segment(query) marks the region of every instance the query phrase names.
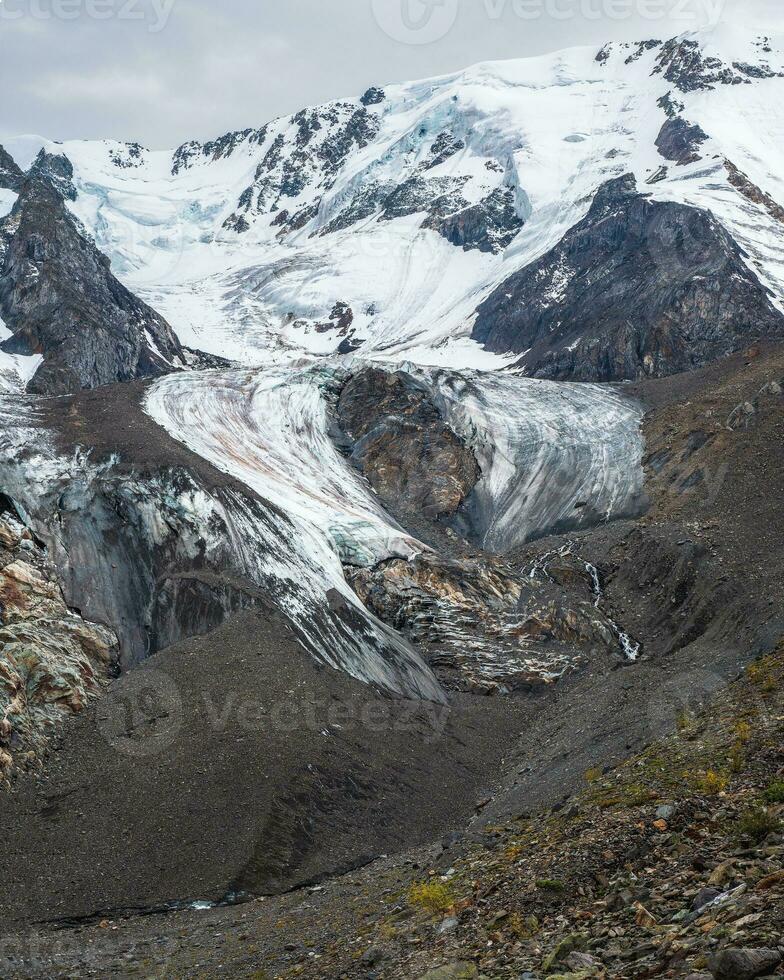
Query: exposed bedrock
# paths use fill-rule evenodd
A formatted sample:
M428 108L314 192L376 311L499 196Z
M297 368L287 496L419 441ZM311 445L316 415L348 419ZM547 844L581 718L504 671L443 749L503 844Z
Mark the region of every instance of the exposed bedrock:
M73 165L65 154L53 154L42 149L37 156L33 164L28 172L28 176L39 178L47 182L66 200L76 201L77 192L73 183L74 171Z
M109 630L87 622L77 613L67 607L54 571L48 562L44 548L9 508L0 511L0 786L20 772L37 767L50 739L60 722L84 710L106 687L118 649L116 636Z
M422 512L489 552L505 553L530 540L641 513L646 506L642 470L641 405L619 391L595 385L569 385L491 373L412 368L390 373L375 368L360 370L345 384L338 402L337 420L349 442L345 447L388 508L403 524L428 540Z
M511 565L498 556L529 540L563 528L588 527L634 512L643 505L639 407L633 402L596 386L566 385L493 375L463 375L437 370L386 371L373 367L358 370L343 386L336 404L337 437L392 515L436 551L347 570L347 578L370 611L414 642L447 687L491 693L537 688L590 663L594 667L627 659L637 646L601 611L594 587L594 571L569 554L547 563L563 566L564 580Z
M707 141L708 137L699 125L691 124L681 116L675 116L664 123L656 141L656 146L660 153L665 159L684 165L701 160L700 147Z
M0 189L5 189L15 191L20 189L24 179L24 174L8 152L0 145Z
M355 569L349 579L367 606L382 619L411 638L447 685L474 692L495 693L540 687L587 664L605 666L624 657L610 622L596 606L591 592L590 577L585 567L574 566L575 576L565 585L543 582L492 557L451 559L425 554L410 561L391 560L371 569Z
M520 353L519 365L529 375L551 379L608 381L663 376L698 368L742 348L759 337L784 337L784 317L772 304L768 293L746 264L740 248L710 212L671 202L654 201L638 192L633 175L606 182L598 191L587 216L566 234L555 248L502 283L479 308L472 336L491 351Z
M398 517L438 519L453 516L476 484L480 474L476 459L471 451L446 424L431 399L426 387L401 370L393 373L369 367L350 378L341 390L337 405L337 420L351 443L351 457L391 513Z
M40 159L18 188L20 194L9 216L0 225L0 315L14 335L0 345L7 353L43 355L43 361L28 389L34 393L61 394L119 381L159 375L184 364L185 354L167 321L127 290L113 275L107 258L87 239L63 201L63 181L67 180L66 159Z

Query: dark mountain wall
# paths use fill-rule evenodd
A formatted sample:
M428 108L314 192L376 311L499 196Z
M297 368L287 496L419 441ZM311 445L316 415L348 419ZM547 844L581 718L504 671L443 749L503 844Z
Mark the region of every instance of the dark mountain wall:
M565 380L612 381L648 376L659 377L701 367L762 337L784 337L784 318L744 261L743 252L711 213L676 203L655 201L637 192L634 176L628 175L608 182L599 189L587 216L566 234L555 248L502 283L479 308L472 336L491 351L521 353L519 364L531 376Z
M14 185L20 195L10 215L0 225L0 315L14 335L0 345L8 353L44 355L44 361L28 389L34 393L61 394L121 381L160 375L180 365L183 351L168 322L130 292L112 274L109 261L84 234L63 201L62 187L68 173L67 158L40 158L25 178L5 152L0 150L0 182Z

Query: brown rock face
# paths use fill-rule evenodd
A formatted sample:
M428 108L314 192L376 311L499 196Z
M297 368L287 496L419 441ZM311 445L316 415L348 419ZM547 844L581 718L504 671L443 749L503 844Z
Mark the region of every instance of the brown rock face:
M775 220L784 223L784 208L767 193L751 181L749 177L744 173L729 160L725 160L725 166L730 184L734 187L744 196L753 203L763 206Z
M25 530L13 520L0 519L0 783L21 769L37 762L55 726L68 716L82 711L101 691L117 649L116 637L109 630L89 623L67 609L58 584L49 576L41 553Z
M391 560L370 569L354 569L349 581L371 612L409 637L425 653L431 665L441 672L443 681L461 689L492 693L543 685L597 657L617 655L617 642L610 622L591 600L590 582L584 568L580 577L576 564L567 590L551 581L534 580L526 570L513 570L497 558L450 560L427 553L411 561Z
M351 456L389 510L397 516L414 515L434 520L454 515L481 475L473 454L447 425L426 394L410 376L402 372L391 374L374 369L368 369L350 379L342 389L337 408L339 424L353 445Z

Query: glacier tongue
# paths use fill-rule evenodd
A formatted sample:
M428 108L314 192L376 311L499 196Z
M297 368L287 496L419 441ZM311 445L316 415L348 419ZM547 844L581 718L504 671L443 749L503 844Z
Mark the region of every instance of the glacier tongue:
M346 566L370 568L391 558L410 559L430 549L403 530L385 510L370 486L332 444L330 403L351 372L361 370L366 362L353 358L330 360L302 359L265 368L173 375L156 382L146 397L145 410L174 437L223 471L234 476L286 513L293 526L290 542L299 575L305 575L310 598L330 588L351 606L362 608L343 574ZM640 407L617 390L603 386L541 382L499 373L459 372L405 366L428 391L447 423L474 452L483 472L462 516L466 533L478 538L485 550L503 553L550 532L586 527L640 511L643 485ZM295 621L306 610L292 610Z
M504 553L542 535L591 525L638 513L642 504L642 408L620 390L607 386L540 381L496 372L461 372L404 364L403 368L425 385L448 424L474 452L483 475L467 502L469 530L490 552ZM370 566L389 558L410 558L426 547L402 529L380 504L369 485L336 449L330 437L329 398L334 397L350 371L360 370L364 361L351 359L300 359L266 368L171 375L157 382L146 396L145 409L169 434L285 511L300 526L303 546L323 564L332 586L351 596L343 580L341 565Z
M640 430L642 407L618 388L597 385L549 382L496 372L419 371L429 379L447 423L473 448L483 475L468 501L471 529L486 550L503 554L536 538L638 514L643 504L643 443Z
M330 389L336 390L344 373L341 364L302 359L289 364L247 371L220 371L172 375L153 387L144 401L147 412L175 438L285 511L298 524L304 547L321 561L332 586L352 594L344 585L340 564L371 565L389 557L409 557L424 547L393 523L359 475L337 451L330 438L326 399Z
M316 660L394 695L439 702L445 699L440 685L411 644L365 610L344 579L339 558L317 526L233 486L210 486L196 473L176 466L151 473L128 471L117 456L95 462L81 450L70 456L62 453L35 402L0 394L0 485L48 548L60 575L70 605L82 609L92 621L114 624L121 643L121 664L126 668L186 637L206 632L239 608L271 604L283 612L300 640ZM182 399L192 398L197 411L205 390L197 385L181 391ZM233 462L242 451L218 425L218 434L226 437L227 459ZM211 374L178 376L193 381L213 380Z

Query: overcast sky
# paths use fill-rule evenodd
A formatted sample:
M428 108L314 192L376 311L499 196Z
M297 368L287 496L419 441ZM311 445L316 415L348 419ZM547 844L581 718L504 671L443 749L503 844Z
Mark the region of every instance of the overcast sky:
M171 147L191 138L203 139L237 128L260 125L270 118L337 97L361 93L371 84L405 80L449 72L481 60L518 57L579 44L600 44L606 40L667 37L714 22L721 16L773 30L781 19L781 0L0 0L0 138L32 132L55 139L111 137L139 141L152 148Z

